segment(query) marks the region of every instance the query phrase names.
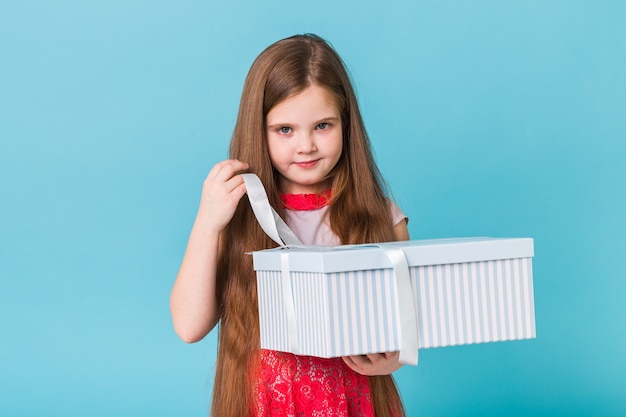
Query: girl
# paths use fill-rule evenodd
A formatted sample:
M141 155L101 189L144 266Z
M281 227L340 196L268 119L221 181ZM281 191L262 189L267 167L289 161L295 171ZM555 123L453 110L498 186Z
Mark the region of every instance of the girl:
M176 332L186 343L201 340L220 320L219 343L212 409L212 416L359 416L398 417L405 415L391 373L400 367L397 352L329 359L301 356L260 349L256 282L251 257L245 253L277 246L260 228L244 195L246 190L239 172L248 171L257 174L265 186L271 204L283 217L303 243L331 245L365 243L408 239L406 217L386 198L381 177L372 155L353 89L341 59L331 46L315 35L299 35L279 41L266 49L254 62L245 81L237 120L230 147L230 159L214 165L204 182L200 205L182 264L171 294L171 311Z

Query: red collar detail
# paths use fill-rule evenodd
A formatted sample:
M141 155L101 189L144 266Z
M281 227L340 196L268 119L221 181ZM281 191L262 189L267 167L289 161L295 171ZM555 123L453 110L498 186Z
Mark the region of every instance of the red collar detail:
M314 210L324 207L328 205L332 194L331 190L327 190L319 194L282 194L280 195L284 208L297 211Z

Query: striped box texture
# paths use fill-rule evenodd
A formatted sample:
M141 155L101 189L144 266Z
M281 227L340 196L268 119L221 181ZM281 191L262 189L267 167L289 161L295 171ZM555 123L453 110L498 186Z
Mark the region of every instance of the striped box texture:
M417 315L419 348L425 348L535 338L535 326L532 273L533 239L466 238L424 241L396 242L403 250L408 261L413 299ZM367 245L357 245L347 249L311 248L288 249L290 257L289 266L300 354L323 357L333 357L399 350L400 343L395 311L397 297L392 270L381 251ZM289 352L288 323L284 305L281 272L277 259L279 250L253 252L257 278L262 348Z

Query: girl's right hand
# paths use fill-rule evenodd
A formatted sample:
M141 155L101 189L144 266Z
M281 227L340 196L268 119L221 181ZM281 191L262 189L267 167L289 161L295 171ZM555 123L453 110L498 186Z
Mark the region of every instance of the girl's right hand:
M220 233L232 218L240 200L246 192L245 184L241 175L238 175L239 171L246 171L249 167L247 163L234 159L219 162L212 168L204 182L198 216L204 219L213 233Z

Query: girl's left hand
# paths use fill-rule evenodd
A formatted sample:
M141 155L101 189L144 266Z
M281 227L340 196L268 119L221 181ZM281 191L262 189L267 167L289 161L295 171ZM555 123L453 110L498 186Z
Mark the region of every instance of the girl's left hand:
M351 369L360 374L368 376L383 375L388 375L400 368L402 365L399 361L399 352L385 352L387 353L382 353L363 355L347 356L342 358L344 361Z

